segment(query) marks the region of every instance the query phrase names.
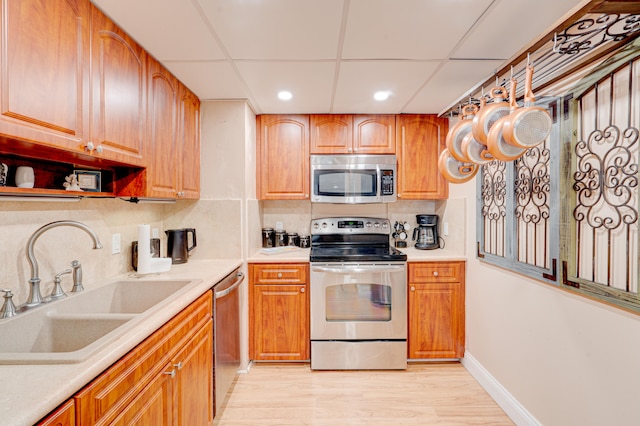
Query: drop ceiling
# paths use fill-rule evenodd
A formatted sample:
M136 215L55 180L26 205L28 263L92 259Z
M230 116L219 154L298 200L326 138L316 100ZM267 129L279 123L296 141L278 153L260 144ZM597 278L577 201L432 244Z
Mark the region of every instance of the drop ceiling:
M545 33L566 15L588 2L584 0L91 0L203 100L246 99L257 114L280 113L441 113L482 81L487 79L525 46ZM391 94L386 102L374 101L373 94L381 89ZM293 98L285 102L278 100L277 93L282 90L292 91Z

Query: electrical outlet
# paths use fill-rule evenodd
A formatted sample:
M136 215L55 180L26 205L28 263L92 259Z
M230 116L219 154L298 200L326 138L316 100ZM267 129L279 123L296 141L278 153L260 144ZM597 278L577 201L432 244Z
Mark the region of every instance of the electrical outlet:
M121 234L117 233L116 234L112 234L112 254L117 254L121 253Z
M279 231L284 230L283 226L283 222L276 222L275 227L276 231Z
M159 232L158 228L153 228L152 231L152 238L159 238Z
M449 234L449 229L448 222L444 222L443 225L443 234L444 236L448 236Z

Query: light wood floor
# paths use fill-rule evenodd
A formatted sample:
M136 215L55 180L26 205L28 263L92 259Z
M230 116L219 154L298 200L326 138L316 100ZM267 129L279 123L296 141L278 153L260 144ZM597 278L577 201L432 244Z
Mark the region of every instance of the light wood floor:
M259 363L253 365L249 373L240 375L221 415L217 417L215 424L220 426L299 425L394 425L513 425L511 421L496 403L459 363L411 364L407 371L311 371L308 364L271 364Z

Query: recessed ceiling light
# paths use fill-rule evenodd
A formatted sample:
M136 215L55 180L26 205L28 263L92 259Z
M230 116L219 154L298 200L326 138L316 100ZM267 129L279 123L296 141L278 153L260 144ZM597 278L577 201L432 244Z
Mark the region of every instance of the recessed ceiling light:
M280 100L287 101L292 99L292 93L288 91L282 91L278 92L278 97Z
M383 101L389 98L390 92L388 91L379 91L374 94L374 99L378 101Z

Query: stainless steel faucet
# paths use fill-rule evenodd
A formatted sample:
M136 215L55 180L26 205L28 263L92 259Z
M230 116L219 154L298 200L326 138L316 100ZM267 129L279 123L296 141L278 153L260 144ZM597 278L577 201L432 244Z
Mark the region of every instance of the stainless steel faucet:
M63 226L69 226L78 228L84 230L93 239L94 249L100 249L103 247L96 233L86 225L80 222L68 220L64 220L49 223L36 230L30 237L27 244L27 258L31 268L31 277L29 281L30 287L30 292L27 302L20 307L25 310L39 305L44 302L40 290L40 282L38 264L34 252L34 245L38 238L45 232L50 229Z

